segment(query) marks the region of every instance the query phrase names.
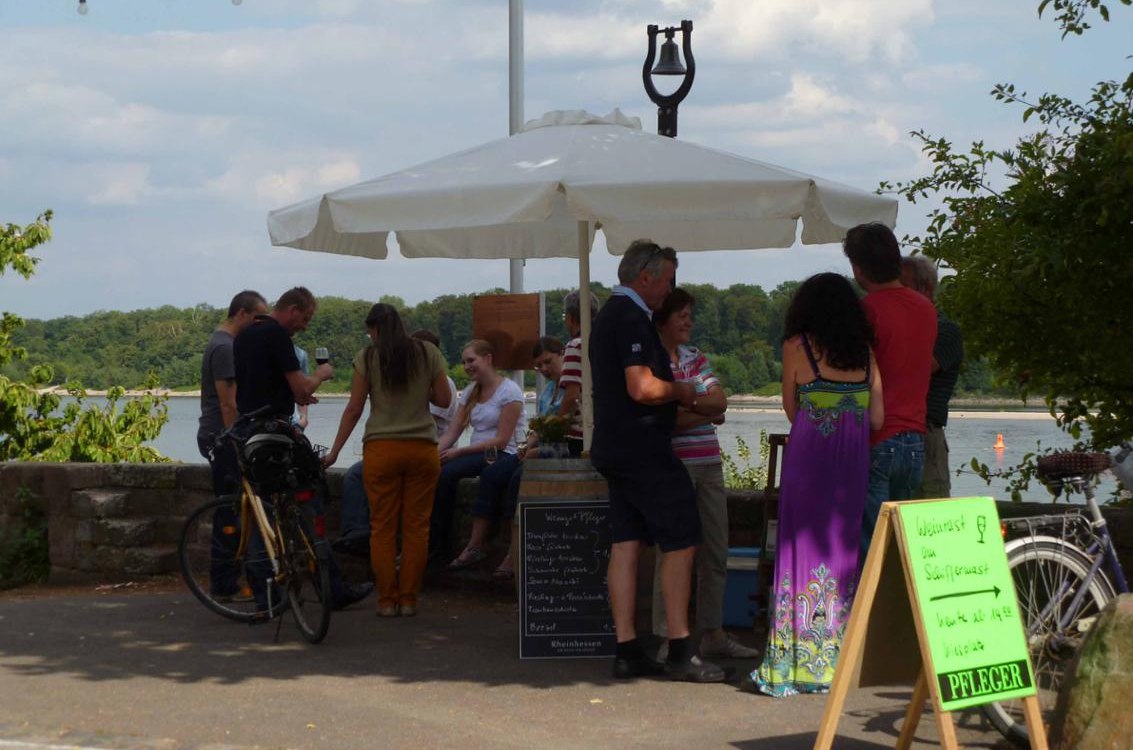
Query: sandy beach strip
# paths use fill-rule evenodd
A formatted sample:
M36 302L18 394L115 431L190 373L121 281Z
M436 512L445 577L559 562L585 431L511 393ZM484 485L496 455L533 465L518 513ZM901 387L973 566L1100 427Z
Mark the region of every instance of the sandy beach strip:
M981 420L1002 419L1031 420L1040 421L1054 419L1044 407L1020 406L1016 409L1008 407L1003 401L974 401L962 399L948 412L951 419L977 419ZM729 399L728 410L736 412L758 414L782 414L781 399L776 396L732 395ZM200 398L200 390L174 391L159 389L151 394L176 398ZM319 399L345 399L349 397L348 393L317 393ZM106 397L107 390L86 389L86 395L94 397ZM126 397L137 397L150 394L144 391L127 390ZM53 392L66 397L66 391L58 387L40 390ZM535 392L527 392L527 401L535 401Z

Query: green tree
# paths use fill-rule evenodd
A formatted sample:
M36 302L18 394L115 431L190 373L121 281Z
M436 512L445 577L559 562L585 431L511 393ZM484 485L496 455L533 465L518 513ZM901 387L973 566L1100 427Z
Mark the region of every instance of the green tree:
M746 393L751 392L754 388L751 381L751 377L748 367L741 358L730 354L721 354L719 355L709 355L709 359L716 374L727 394Z
M1105 21L1109 21L1109 11L1107 6L1099 0L1042 0L1038 7L1040 16L1049 6L1055 13L1055 20L1063 30L1063 37L1072 34L1080 35L1091 26L1088 20L1091 13L1097 13L1100 18ZM1133 0L1118 0L1125 5L1130 5Z
M0 373L0 460L85 461L105 462L124 461L140 462L165 460L156 450L143 444L157 437L167 418L165 398L151 394L127 401L120 407L125 392L121 387L110 390L105 408L86 402L86 394L78 384L68 384L67 393L73 399L64 406L62 397L52 391L40 391L53 380L53 369L47 365L36 365L30 369L26 380L15 380ZM0 276L10 268L26 279L33 274L39 259L27 254L34 248L50 240L52 212L47 211L26 227L9 224L0 226ZM24 325L18 316L5 312L0 320L0 366L26 357L26 350L13 344L12 335ZM151 377L147 386L156 387L156 378Z
M942 205L930 212L926 234L906 240L956 272L942 290L942 304L962 327L970 354L985 356L1005 384L1024 397L1040 394L1061 426L1077 440L1087 434L1091 446L1102 449L1133 437L1133 347L1133 324L1126 301L1133 286L1133 106L1133 72L1122 81L1099 82L1083 104L1049 92L1034 99L1010 84L998 84L991 93L999 101L1022 106L1023 121L1038 120L1039 131L1020 138L1012 148L992 149L977 141L964 154L945 139L913 132L934 167L931 174L905 184L881 184L914 202L934 195ZM1091 11L1108 20L1108 10L1096 0L1053 0L1064 34L1082 32Z
M11 344L26 350L26 357L0 364L0 373L16 381L29 382L33 368L49 364L53 372L50 386L76 382L105 390L116 384L139 384L153 371L162 387L174 389L199 388L200 353L213 329L224 317L225 311L206 304L180 309L170 306L126 312L100 311L81 317L68 316L46 321L31 320L11 332ZM727 357L725 366L732 368L724 382L732 393L747 393L778 381L781 373L780 345L787 306L798 282L786 282L768 294L755 285L735 285L724 290L700 284L687 287L697 300L691 342L711 357ZM337 377L323 389L341 392L349 389L353 357L368 344L363 322L372 302L324 295L309 329L295 336L294 343L312 356L316 346L327 346ZM462 372L459 363L460 347L473 336L471 312L475 294L449 295L409 306L393 296L380 299L399 305L407 330L425 328L438 332L446 361ZM567 335L562 316L562 299L570 287L544 291L546 332L565 341ZM960 385L965 391L991 389L998 381L998 374L989 366L981 366ZM595 281L590 290L598 301L607 300L610 290Z

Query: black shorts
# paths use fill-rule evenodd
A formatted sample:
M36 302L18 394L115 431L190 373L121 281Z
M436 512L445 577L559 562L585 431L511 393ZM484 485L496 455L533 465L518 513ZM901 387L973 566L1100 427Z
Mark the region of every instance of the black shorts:
M597 467L607 480L610 496L610 520L613 542L638 541L657 545L663 553L699 545L701 541L701 529L694 486L685 468L670 448L666 451L656 451L635 461Z

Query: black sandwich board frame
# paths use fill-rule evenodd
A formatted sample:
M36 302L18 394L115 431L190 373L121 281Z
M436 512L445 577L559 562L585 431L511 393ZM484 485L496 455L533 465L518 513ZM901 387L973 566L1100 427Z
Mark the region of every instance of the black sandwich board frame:
M517 563L520 613L519 641L520 659L589 658L611 658L615 653L616 637L609 607L606 574L610 549L608 502L588 500L521 500L517 510L519 539Z

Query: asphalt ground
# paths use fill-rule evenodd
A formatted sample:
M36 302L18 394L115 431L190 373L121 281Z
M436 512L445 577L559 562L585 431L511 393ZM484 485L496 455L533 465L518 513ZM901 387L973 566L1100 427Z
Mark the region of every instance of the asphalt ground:
M416 618L377 618L374 597L333 616L329 635L321 645L306 645L290 619L284 619L277 644L275 625L246 626L227 621L205 610L177 580L133 586L35 587L0 593L0 750L98 749L341 748L735 748L741 750L800 750L812 748L827 696L775 699L751 693L741 679L755 664L735 662L736 676L726 684L696 685L648 679L626 682L612 679L610 659L527 661L518 659L517 608L505 593L464 588L427 590ZM847 699L834 746L840 750L878 750L895 746L911 686L852 690ZM968 748L1007 747L975 711L955 714L960 742ZM938 747L935 722L929 710L919 726L913 748ZM735 632L741 640L755 646L752 632Z

